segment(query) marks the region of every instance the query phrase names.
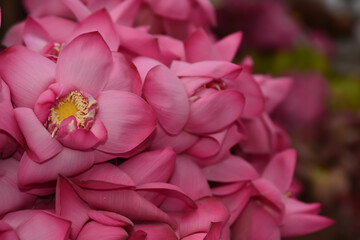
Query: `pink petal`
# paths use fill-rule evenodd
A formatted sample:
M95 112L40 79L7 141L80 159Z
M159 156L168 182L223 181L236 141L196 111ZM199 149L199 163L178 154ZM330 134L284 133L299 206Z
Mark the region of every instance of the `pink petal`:
M82 1L78 0L62 0L62 1L65 5L67 7L71 10L78 20L81 20L85 18L91 14L91 11L86 7Z
M72 183L62 176L58 178L56 189L56 214L71 221L72 224L70 237L75 240L83 226L89 219L89 217L87 213L90 208L77 194L73 188Z
M46 16L38 19L37 20L41 25L47 32L53 40L59 43L64 43L68 41L72 32L78 24L78 23L75 22L68 19L55 16Z
M149 3L153 11L157 14L163 17L180 20L185 20L189 16L191 8L191 5L189 1L166 0L148 0Z
M319 231L332 225L336 222L328 218L311 214L304 214L298 213L300 214L291 214L285 215L284 219L284 223L281 227L281 236L286 237L294 237L303 235Z
M35 199L35 196L22 192L18 189L17 184L17 173L19 162L12 158L0 161L0 188L1 190L0 205L1 206L0 213L1 216L7 212L13 211L27 207L31 206Z
M45 47L45 45L52 41L51 37L49 35L45 29L36 21L32 18L28 17L25 22L23 33L23 38L25 43L28 48L34 51L39 52Z
M32 108L40 94L45 91L55 78L55 63L43 56L27 49L22 46L13 46L3 51L0 57L0 75L10 88L13 102L17 107L23 107L21 106Z
M207 179L211 181L220 182L234 182L252 180L258 178L258 175L256 171L252 166L252 165L243 159L237 156L233 155L229 155L228 157L219 163L208 166L203 168L203 172Z
M121 186L134 186L134 183L127 173L120 168L112 164L108 163L105 163L101 164L97 164L83 173L79 175L76 176L75 179L83 181L99 181L106 182L114 184L117 184ZM126 162L129 161L128 159Z
M92 208L115 212L125 216L133 221L147 221L154 222L152 221L163 222L169 224L173 228L175 228L175 222L164 212L159 209L154 205L142 197L134 191L125 189L105 191L83 190L78 187L77 191L81 198L85 200Z
M241 146L246 153L269 153L271 150L272 144L271 140L271 136L269 136L269 131L262 118L254 118L256 119L246 120L243 121L244 127L246 129L246 133L247 139L244 143L241 144Z
M105 225L112 226L116 226L125 228L129 233L132 229L134 225L131 220L123 216L113 212L103 211L93 210L89 210L88 213L89 217L99 223Z
M71 85L77 89L87 92L96 98L98 94L105 86L110 75L112 64L112 56L109 48L100 34L95 32L80 35L71 42L61 51L58 59L56 72L57 82Z
M157 126L156 130L156 134L154 139L152 142L151 149L157 149L161 148L170 147L177 153L181 153L185 151L194 144L198 141L199 137L185 131L180 132L178 135L171 135L167 133L163 130L161 126Z
M86 224L83 228L78 237L77 240L100 240L98 239L105 240L126 240L128 236L127 232L122 228L120 227L109 226L103 225L94 221L91 221Z
M211 228L211 223L216 222L220 222L225 224L229 218L229 214L225 206L219 201L214 198L202 198L196 202L199 207L195 210L185 213L182 217L180 221L179 228L180 238L194 233L201 232L206 232Z
M220 132L201 137L197 142L188 149L186 153L190 155L194 156L198 158L205 158L213 156L219 152L227 132L227 129Z
M27 146L29 147L30 151L36 155L32 159L38 163L42 163L48 160L53 157L61 151L62 151L63 147L55 138L53 138L43 125L38 119L32 110L28 108L15 108L15 116L21 130L27 142Z
M222 39L215 44L215 47L219 56L218 60L227 61L232 61L235 56L238 49L242 40L242 33L240 32L236 32Z
M211 25L216 25L216 18L214 8L210 1L204 0L196 0L196 1L200 6L206 16L210 22Z
M72 37L67 41L70 41L80 35L84 33L93 32L98 31L104 39L107 44L112 51L116 51L118 48L120 43L119 36L118 36L113 22L108 12L104 9L92 14L80 22L72 34Z
M228 183L228 184L212 187L211 190L214 196L218 196L219 197L227 195L234 193L244 187L247 183L246 181L244 182Z
M190 105L190 117L185 129L190 132L199 134L212 133L220 130L229 125L239 118L242 112L245 101L243 95L236 91L230 90L216 92L215 93L202 97Z
M12 229L10 225L9 225L4 221L0 220L0 238L4 240L21 240L16 233L14 229Z
M143 88L143 92L146 99L152 107L157 115L158 120L165 130L172 134L178 134L184 127L188 119L189 113L189 106L187 93L180 81L170 70L165 67L160 65L153 68L147 74Z
M321 208L321 204L317 203L305 203L293 198L285 198L285 206L286 214L317 214L320 212Z
M149 240L158 240L162 239L171 240L178 240L178 238L175 233L168 225L164 224L136 224L134 230L135 231L144 231L146 234L146 239Z
M154 114L149 105L142 99L136 95L131 93L118 91L103 91L98 98L99 110L97 116L104 124L108 132L107 139L103 145L99 145L96 149L111 153L123 153L131 150L137 146L147 138L151 134L155 127L156 121ZM114 116L118 116L115 119Z
M292 181L293 176L295 168L296 160L296 154L295 150L291 149L282 152L274 156L269 163L263 172L262 177L273 183L282 193L285 193L289 188Z
M141 193L144 192L155 193L163 195L167 197L168 198L175 198L182 201L192 208L196 208L197 207L194 201L189 197L178 187L177 186L165 183L158 182L155 182L151 183L147 183L140 185L136 187L136 191Z
M12 26L7 32L4 37L2 41L2 44L7 47L9 47L15 45L22 45L23 43L23 30L25 23L26 22L21 22Z
M281 239L280 234L279 228L276 223L276 222L266 210L261 207L255 204L257 203L251 202L246 208L237 220L232 226L232 238L237 239L262 240L277 240Z
M104 90L120 90L125 91L132 92L138 95L141 95L141 88L142 83L139 74L136 70L134 64L129 61L120 53L116 52L112 52L113 56L113 67L110 78L105 87Z
M186 60L191 63L209 60L219 60L218 54L213 43L210 39L206 32L201 28L195 32L191 34L189 38L185 41L185 46Z
M223 223L219 222L212 222L209 230L204 240L219 240L220 238L223 227Z
M138 71L142 81L144 82L147 75L150 70L156 66L160 65L164 65L159 61L151 58L145 57L140 56L133 59L133 63L134 63Z
M18 174L18 181L20 186L24 186L36 183L44 183L56 180L59 174L66 176L72 176L80 173L84 171L92 166L94 161L94 153L90 152L80 151L73 150L68 148L64 148L61 152L51 159L41 164L37 163L25 152L20 163Z
M137 185L150 182L167 182L173 171L175 164L175 154L171 148L164 148L164 149L146 152L140 154L134 157L129 159L120 165L119 167L122 171L126 172L135 183ZM139 166L143 166L140 169Z
M240 66L233 64L229 62L221 61L204 61L200 62L197 62L192 64L187 67L180 69L176 74L181 77L210 77L215 79L218 78L222 78L228 76L228 75L232 76L236 76L243 70Z
M127 0L129 1L124 1L120 3L119 3L113 8L109 10L111 16L115 23L120 24L118 25L132 26L133 24L139 9L141 2L141 0Z
M163 56L163 61L166 65L170 65L173 61L175 59L184 59L185 57L185 51L184 47L183 42L177 39L170 37L166 35L158 35L157 37L162 56Z

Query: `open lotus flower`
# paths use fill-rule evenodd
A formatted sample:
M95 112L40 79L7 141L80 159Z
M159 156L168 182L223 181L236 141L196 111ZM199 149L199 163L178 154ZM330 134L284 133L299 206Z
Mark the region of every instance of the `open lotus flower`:
M91 167L94 163L105 161L132 151L140 151L139 146L153 132L156 123L154 113L148 104L138 96L126 91L121 91L122 84L110 84L112 79L128 74L126 81L131 81L131 71L125 72L117 70L125 65L114 62L113 57L109 48L99 33L94 32L81 35L64 47L56 63L41 55L20 46L13 46L4 51L0 57L0 73L12 92L12 100L16 107L15 116L20 129L26 140L27 146L26 151L21 159L18 176L20 186L24 187L32 184L49 182L57 179L58 174L69 176L78 174Z
M0 221L0 238L3 240L29 240L48 239L61 240L68 239L70 230L71 222L53 214L52 212L41 210L24 210L20 211L14 212L9 213L3 217Z

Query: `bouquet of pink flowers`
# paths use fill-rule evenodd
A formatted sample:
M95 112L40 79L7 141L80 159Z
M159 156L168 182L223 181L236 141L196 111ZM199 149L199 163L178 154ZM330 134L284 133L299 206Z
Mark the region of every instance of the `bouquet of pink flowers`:
M23 0L30 17L15 26L5 36L3 43L7 47L0 55L0 190L0 240L60 240L67 239L90 240L141 239L168 240L227 240L276 240L315 232L333 224L332 220L318 215L321 204L297 201L298 190L293 180L296 157L285 131L273 121L269 115L286 96L293 81L289 78L273 78L252 73L252 61L249 57L236 64L231 62L241 42L242 35L238 32L219 40L211 33L211 28L216 22L214 9L208 0Z

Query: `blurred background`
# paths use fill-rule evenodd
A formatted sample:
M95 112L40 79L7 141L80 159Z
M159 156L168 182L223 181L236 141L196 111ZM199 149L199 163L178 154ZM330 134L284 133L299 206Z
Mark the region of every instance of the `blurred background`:
M243 42L235 60L236 63L248 55L254 59L254 73L269 74L276 76L293 76L295 86L287 98L276 110L273 116L279 124L285 127L291 136L293 146L298 152L297 177L301 191L299 198L307 202L321 202L323 206L322 214L334 219L338 222L333 226L320 232L294 239L303 240L325 239L330 240L360 240L360 0L212 0L217 9L218 25L214 30L219 38L237 31L243 31ZM2 16L0 40L11 26L25 18L26 14L21 5L20 0L0 0Z

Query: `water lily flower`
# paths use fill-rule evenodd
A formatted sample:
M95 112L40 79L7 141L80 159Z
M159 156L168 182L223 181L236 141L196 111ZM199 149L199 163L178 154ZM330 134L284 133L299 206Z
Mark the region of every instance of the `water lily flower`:
M91 167L94 163L108 160L135 149L153 132L156 122L153 112L148 104L137 95L117 88L111 89L106 86L113 76L114 71L113 57L109 48L99 33L93 32L81 35L64 47L60 54L56 64L47 58L21 46L13 46L4 51L0 57L0 74L11 90L13 102L16 106L15 115L18 124L26 140L27 148L20 162L18 178L20 186L24 186L37 183L43 183L56 180L59 173L69 177L78 174Z

